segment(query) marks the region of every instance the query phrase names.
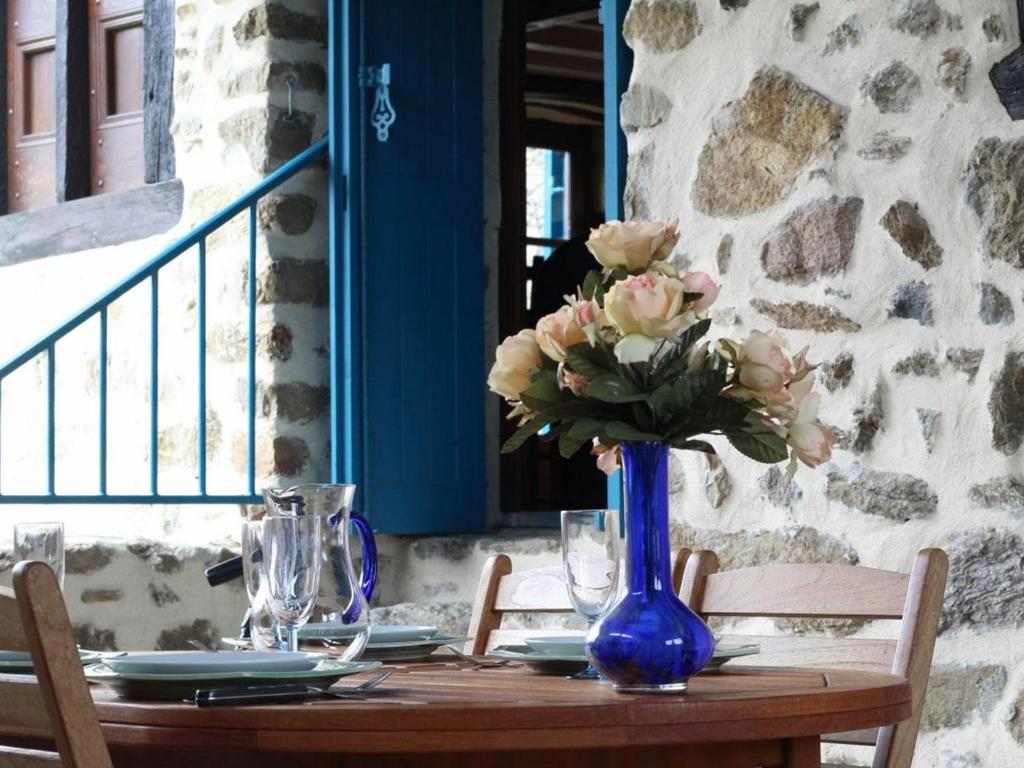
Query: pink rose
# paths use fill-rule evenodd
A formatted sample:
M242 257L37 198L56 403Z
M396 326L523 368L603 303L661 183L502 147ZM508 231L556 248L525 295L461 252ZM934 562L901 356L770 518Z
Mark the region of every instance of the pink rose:
M690 305L693 310L701 311L711 306L719 295L720 288L707 273L699 271L686 273L681 279L686 293L699 293L703 295Z
M587 335L582 325L577 321L577 317L572 306L566 305L553 313L541 318L536 327L536 339L541 349L549 358L560 363L565 361L567 348L575 344L587 341Z
M832 430L818 421L817 416L821 396L813 392L806 392L798 402L796 415L788 430L787 442L791 447L794 459L798 458L809 467L816 467L831 459L831 450L837 440Z
M584 396L586 392L586 388L589 381L587 377L582 374L562 368L560 379L561 384L578 396Z
M780 344L767 334L754 330L740 347L737 362L740 384L755 393L768 395L780 393L792 374L791 361Z
M674 336L687 324L689 319L684 312L683 297L685 290L682 282L676 278L647 273L629 277L614 284L605 296L605 311L611 324L623 335L640 334L650 337L668 338Z
M620 468L620 449L617 445L609 448L601 443L598 438L594 438L591 454L597 457L596 465L605 475L610 476Z

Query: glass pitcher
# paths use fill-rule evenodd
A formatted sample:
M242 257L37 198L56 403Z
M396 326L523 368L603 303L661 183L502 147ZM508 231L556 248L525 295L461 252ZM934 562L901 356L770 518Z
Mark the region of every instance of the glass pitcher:
M305 484L282 489L264 487L263 496L270 515L319 515L324 519L321 528L321 572L317 606L305 633L314 636L320 633L330 638L332 647L342 649L341 658L346 661L359 658L369 638L370 615L369 605L376 583L377 549L368 519L350 510L356 486L335 484ZM356 528L361 544L361 575L357 578L351 554L348 531L350 522Z

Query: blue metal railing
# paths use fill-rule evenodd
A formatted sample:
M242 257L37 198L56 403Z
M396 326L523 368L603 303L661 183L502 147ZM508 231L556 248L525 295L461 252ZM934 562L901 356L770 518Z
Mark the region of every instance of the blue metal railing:
M256 364L256 275L257 206L260 199L290 178L328 153L328 138L324 138L282 166L246 193L174 243L50 333L15 356L0 368L0 419L2 415L2 386L5 379L41 354L46 354L46 494L4 494L2 473L0 477L0 503L60 503L75 504L104 503L152 504L227 503L238 504L257 503L255 470ZM207 494L206 455L206 242L209 236L243 211L248 211L248 240L247 447L246 492L233 495L211 495ZM197 447L197 493L161 495L158 488L159 349L159 270L193 247L198 249L197 288L198 370ZM149 494L108 494L107 388L108 384L108 309L113 302L148 279L151 290L149 413ZM94 317L99 317L99 377L98 494L56 494L56 343ZM4 456L2 425L0 420L0 467Z

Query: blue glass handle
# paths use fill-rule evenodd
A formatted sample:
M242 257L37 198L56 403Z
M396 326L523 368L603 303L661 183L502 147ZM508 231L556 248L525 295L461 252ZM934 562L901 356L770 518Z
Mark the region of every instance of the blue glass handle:
M370 602L375 589L377 577L377 548L371 525L367 518L353 511L350 516L350 521L355 528L360 539L362 556L360 583L360 588L367 602Z

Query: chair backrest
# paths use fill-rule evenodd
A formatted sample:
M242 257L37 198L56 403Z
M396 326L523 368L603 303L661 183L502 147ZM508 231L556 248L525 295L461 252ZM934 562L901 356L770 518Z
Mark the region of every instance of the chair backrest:
M0 746L0 768L23 768L62 765L66 768L111 768L111 762L91 695L82 668L60 587L52 570L46 563L27 561L15 566L13 577L14 591L0 587L0 649L31 653L35 675L0 675L0 724L14 731L50 733L60 754Z
M704 616L858 619L902 619L898 640L808 637L757 637L762 654L742 659L744 664L859 668L889 671L909 679L913 696L913 717L894 726L826 736L824 741L875 746L873 768L910 768L915 746L941 610L948 569L947 555L940 549L923 549L917 556L910 574L852 566L828 564L780 564L718 572L718 557L707 550L692 553L686 565L680 592L681 599Z
M501 624L505 613L570 613L574 610L569 600L562 566L552 566L513 572L511 558L504 553L490 556L483 569L474 605L465 652L473 654L482 654L498 645L522 643L523 638L538 635L537 629L502 629ZM681 549L673 554L673 587L678 592L684 568L690 555L690 549ZM544 630L543 634L567 634L573 630Z

